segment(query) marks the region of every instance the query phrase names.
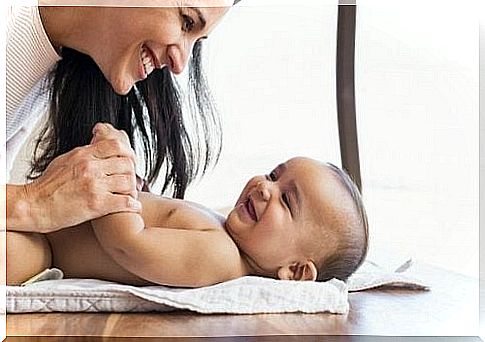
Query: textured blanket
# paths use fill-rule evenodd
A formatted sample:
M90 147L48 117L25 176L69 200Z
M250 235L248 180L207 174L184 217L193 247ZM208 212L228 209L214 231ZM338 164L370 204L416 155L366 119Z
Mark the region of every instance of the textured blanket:
M335 279L323 283L287 281L249 276L211 286L192 289L161 286L151 286L137 287L93 279L62 279L62 272L56 269L49 270L35 277L24 286L7 286L7 297L6 308L8 313L45 312L128 312L169 311L177 309L186 309L201 313L219 313L242 314L299 312L308 313L325 312L344 315L349 310L348 291L359 291L384 285L424 290L428 289L424 283L403 274L412 263L408 260L394 272L389 272L370 262L366 262L346 283Z

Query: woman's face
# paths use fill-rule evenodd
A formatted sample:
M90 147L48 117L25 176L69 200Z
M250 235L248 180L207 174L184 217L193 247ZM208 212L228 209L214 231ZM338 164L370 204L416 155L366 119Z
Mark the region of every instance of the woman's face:
M99 10L99 38L89 53L98 65L105 76L118 94L127 94L136 82L145 79L156 68L168 67L173 74L180 74L187 65L194 44L197 40L206 38L234 2L232 0L167 0L162 3L168 7L141 7L137 8L123 7L112 7Z

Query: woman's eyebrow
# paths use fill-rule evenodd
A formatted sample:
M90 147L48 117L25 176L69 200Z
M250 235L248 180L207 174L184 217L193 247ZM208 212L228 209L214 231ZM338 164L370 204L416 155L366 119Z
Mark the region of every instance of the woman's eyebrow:
M200 30L203 30L206 26L206 20L203 14L202 13L199 8L195 7L189 7L197 14L200 24Z

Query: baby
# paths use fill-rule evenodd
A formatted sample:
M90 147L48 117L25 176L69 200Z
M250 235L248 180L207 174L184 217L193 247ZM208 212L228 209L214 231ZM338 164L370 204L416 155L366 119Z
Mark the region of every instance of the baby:
M324 281L333 278L346 280L361 264L367 252L368 238L367 220L359 192L345 172L330 164L324 164L313 159L297 157L279 165L267 175L253 177L244 188L233 209L226 218L215 212L196 203L157 196L147 193L139 193L139 199L143 206L142 214L130 213L115 213L77 226L46 234L7 232L7 283L12 285L21 283L49 266L60 268L67 278L96 278L136 285L150 285L157 284L186 287L206 286L247 275L256 275L279 279Z

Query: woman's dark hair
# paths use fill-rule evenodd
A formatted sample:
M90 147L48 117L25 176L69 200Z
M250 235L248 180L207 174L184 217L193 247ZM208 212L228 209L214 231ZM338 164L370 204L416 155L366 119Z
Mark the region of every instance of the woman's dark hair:
M204 174L210 165L216 163L221 152L222 134L219 120L202 71L201 42L197 42L194 46L189 68L188 100L183 103L190 108L190 124L192 131L187 127L182 111L181 90L168 68L154 70L147 79L136 83L127 95L117 95L97 65L89 56L68 48L62 48L62 58L48 75L46 87L50 93L50 105L48 121L42 129L36 142L29 178L34 179L41 175L53 159L79 146L90 144L93 126L98 122L106 122L127 133L133 148L136 140L141 141L140 148L144 151L145 169L144 181L152 186L164 166L165 176L162 193L173 186L172 196L183 199L187 187L194 179ZM135 139L136 133L141 138Z
M327 162L328 167L334 172L338 179L350 196L354 205L354 213L355 219L350 219L343 223L347 226L339 230L342 234L336 247L335 252L325 257L323 262L318 266L317 281L326 281L335 278L345 281L358 269L363 262L368 252L369 236L368 220L367 216L360 192L348 173L334 165Z

